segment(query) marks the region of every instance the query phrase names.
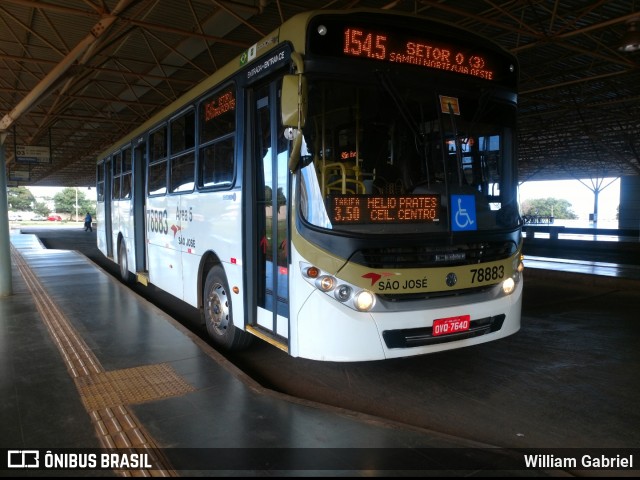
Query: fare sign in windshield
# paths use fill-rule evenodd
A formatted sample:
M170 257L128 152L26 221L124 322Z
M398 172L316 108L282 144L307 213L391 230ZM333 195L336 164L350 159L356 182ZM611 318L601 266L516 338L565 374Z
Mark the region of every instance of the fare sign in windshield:
M414 223L439 222L440 202L440 195L428 194L421 195L403 195L391 196L369 195L335 195L330 197L329 214L333 224L366 224L389 223Z

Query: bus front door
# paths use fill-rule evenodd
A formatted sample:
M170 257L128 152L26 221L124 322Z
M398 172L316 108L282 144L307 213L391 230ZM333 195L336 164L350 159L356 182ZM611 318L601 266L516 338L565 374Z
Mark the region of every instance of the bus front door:
M254 144L256 195L256 244L257 277L257 326L260 331L267 332L273 340L288 347L289 321L289 236L288 232L289 218L289 194L288 145L280 125L279 104L277 97L279 82L273 82L255 91L253 115L255 119Z

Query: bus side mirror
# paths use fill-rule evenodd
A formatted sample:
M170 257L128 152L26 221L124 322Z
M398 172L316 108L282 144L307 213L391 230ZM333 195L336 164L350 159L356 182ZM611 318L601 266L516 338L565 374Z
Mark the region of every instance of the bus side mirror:
M292 127L300 129L304 126L307 110L307 85L306 78L302 75L293 75L285 75L283 78L281 100L281 106L282 124L286 127Z
M291 172L295 171L298 165L300 160L302 140L302 127L304 127L307 111L307 85L306 78L301 74L295 75L285 75L283 78L281 100L281 108L282 122L283 126L294 128L295 134L288 165Z
M301 156L301 151L303 135L300 130L297 130L296 129L288 165L290 171L293 172L296 170L299 164Z

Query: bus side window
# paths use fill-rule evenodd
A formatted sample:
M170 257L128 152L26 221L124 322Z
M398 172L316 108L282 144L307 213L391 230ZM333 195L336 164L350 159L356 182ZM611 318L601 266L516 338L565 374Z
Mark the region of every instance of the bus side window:
M105 199L104 197L105 187L105 171L104 173L105 165L104 159L97 167L96 178L97 176L97 202L103 203Z
M120 192L122 168L121 161L123 155L119 152L113 156L113 166L114 170L113 174L112 195L113 200L120 200Z
M218 142L214 142L200 149L199 165L199 175L198 186L202 188L231 186L233 180L235 160L234 159L234 137L231 137Z
M195 143L195 112L192 110L171 121L171 151L172 155L178 154L194 147Z
M179 156L172 157L171 161L170 178L170 192L174 193L192 191L194 184L194 179L195 157L194 152L190 152Z
M167 164L166 160L154 163L150 163L149 167L148 184L148 195L153 196L166 194L167 190Z
M235 136L236 122L235 99L235 86L231 84L205 98L198 107L199 125L198 188L229 188L233 183L235 172Z
M192 191L194 186L195 174L195 153L193 149L195 145L195 115L194 110L191 110L172 121L170 126L171 132L171 153L169 177L170 191L172 193Z
M122 151L122 175L121 182L120 199L131 199L132 191L132 152L130 147L128 147Z
M166 127L165 125L151 134L150 161L153 162L166 158L167 154L167 142Z
M148 169L148 196L164 195L167 191L167 127L163 126L150 134L150 155Z

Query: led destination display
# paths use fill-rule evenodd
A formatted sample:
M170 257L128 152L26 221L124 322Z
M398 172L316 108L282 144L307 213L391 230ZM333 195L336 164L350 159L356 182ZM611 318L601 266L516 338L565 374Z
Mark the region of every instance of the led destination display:
M410 223L439 222L440 200L439 195L430 195L405 195L391 196L369 195L334 195L329 198L329 213L333 224L365 224L388 223Z
M344 54L397 63L404 63L422 66L435 69L447 70L458 73L480 77L489 80L493 80L494 74L493 69L489 68L485 56L468 53L464 50L440 41L424 40L417 41L392 35L384 32L358 28L346 27L344 31Z
M367 18L349 19L320 17L315 20L310 32L318 32L311 35L309 39L309 46L312 54L340 57L352 57L399 65L409 65L430 70L444 71L512 86L517 78L517 66L514 59L507 53L499 50L478 38L471 38L469 33L452 29L445 30L442 26L423 22L421 26L414 25L409 28L393 24L381 25L375 22L367 22Z

